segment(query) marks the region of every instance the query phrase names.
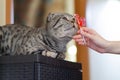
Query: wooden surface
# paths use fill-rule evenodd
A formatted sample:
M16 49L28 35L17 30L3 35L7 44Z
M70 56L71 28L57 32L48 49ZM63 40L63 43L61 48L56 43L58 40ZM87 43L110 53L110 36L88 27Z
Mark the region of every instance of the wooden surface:
M83 75L83 80L89 80L89 64L88 59L89 61L88 52L88 48L84 46L81 46L77 44L77 61L81 63L82 63ZM85 17L86 11L86 0L75 0L75 13L79 14L81 16Z
M6 0L6 24L10 24L11 16L11 0Z

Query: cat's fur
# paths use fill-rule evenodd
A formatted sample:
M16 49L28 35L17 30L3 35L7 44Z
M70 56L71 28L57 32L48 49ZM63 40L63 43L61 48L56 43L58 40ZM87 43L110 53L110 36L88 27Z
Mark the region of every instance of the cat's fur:
M73 35L75 35L78 29L77 26L75 18L71 15L66 13L50 13L47 18L46 25L45 25L46 27L37 28L33 27L29 27L24 25L13 24L5 25L1 27L0 28L0 54L3 55L18 55L23 54L21 55L34 54L40 54L51 57L60 59L64 59L65 58L64 54L66 50L66 44L71 40Z

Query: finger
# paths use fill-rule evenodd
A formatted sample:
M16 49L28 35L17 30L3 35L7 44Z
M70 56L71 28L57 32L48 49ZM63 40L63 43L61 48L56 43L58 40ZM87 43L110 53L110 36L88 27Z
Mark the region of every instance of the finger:
M75 41L79 42L83 42L83 39L75 39Z
M73 39L81 38L81 35L79 34L74 36L73 35Z
M82 28L81 31L81 35L86 37L87 38L93 38L94 33L95 31L91 29L86 28Z
M76 32L79 34L80 34L80 29Z
M90 28L86 27L82 27L82 29L81 27L82 31L87 33L92 34L96 33L96 31Z
M86 32L82 31L81 30L81 34L84 36L86 37L84 38L92 38L92 35Z
M82 39L76 39L74 40L78 43L84 43L84 40Z
M83 42L78 42L79 45L87 45Z

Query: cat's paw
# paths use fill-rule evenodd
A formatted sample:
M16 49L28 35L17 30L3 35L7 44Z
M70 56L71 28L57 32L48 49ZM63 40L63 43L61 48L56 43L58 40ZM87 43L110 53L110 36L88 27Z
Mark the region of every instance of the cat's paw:
M58 59L64 60L65 59L65 55L61 53L61 54L58 55L57 58Z
M57 54L57 53L49 51L44 51L43 50L42 55L54 58L56 58Z

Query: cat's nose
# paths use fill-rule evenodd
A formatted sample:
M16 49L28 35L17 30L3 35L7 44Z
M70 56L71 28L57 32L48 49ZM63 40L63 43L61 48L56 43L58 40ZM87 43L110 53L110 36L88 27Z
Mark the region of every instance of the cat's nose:
M73 25L73 28L75 28L75 25Z
M75 22L75 18L72 18L71 23L74 23Z
M72 21L75 22L75 18L73 18Z

